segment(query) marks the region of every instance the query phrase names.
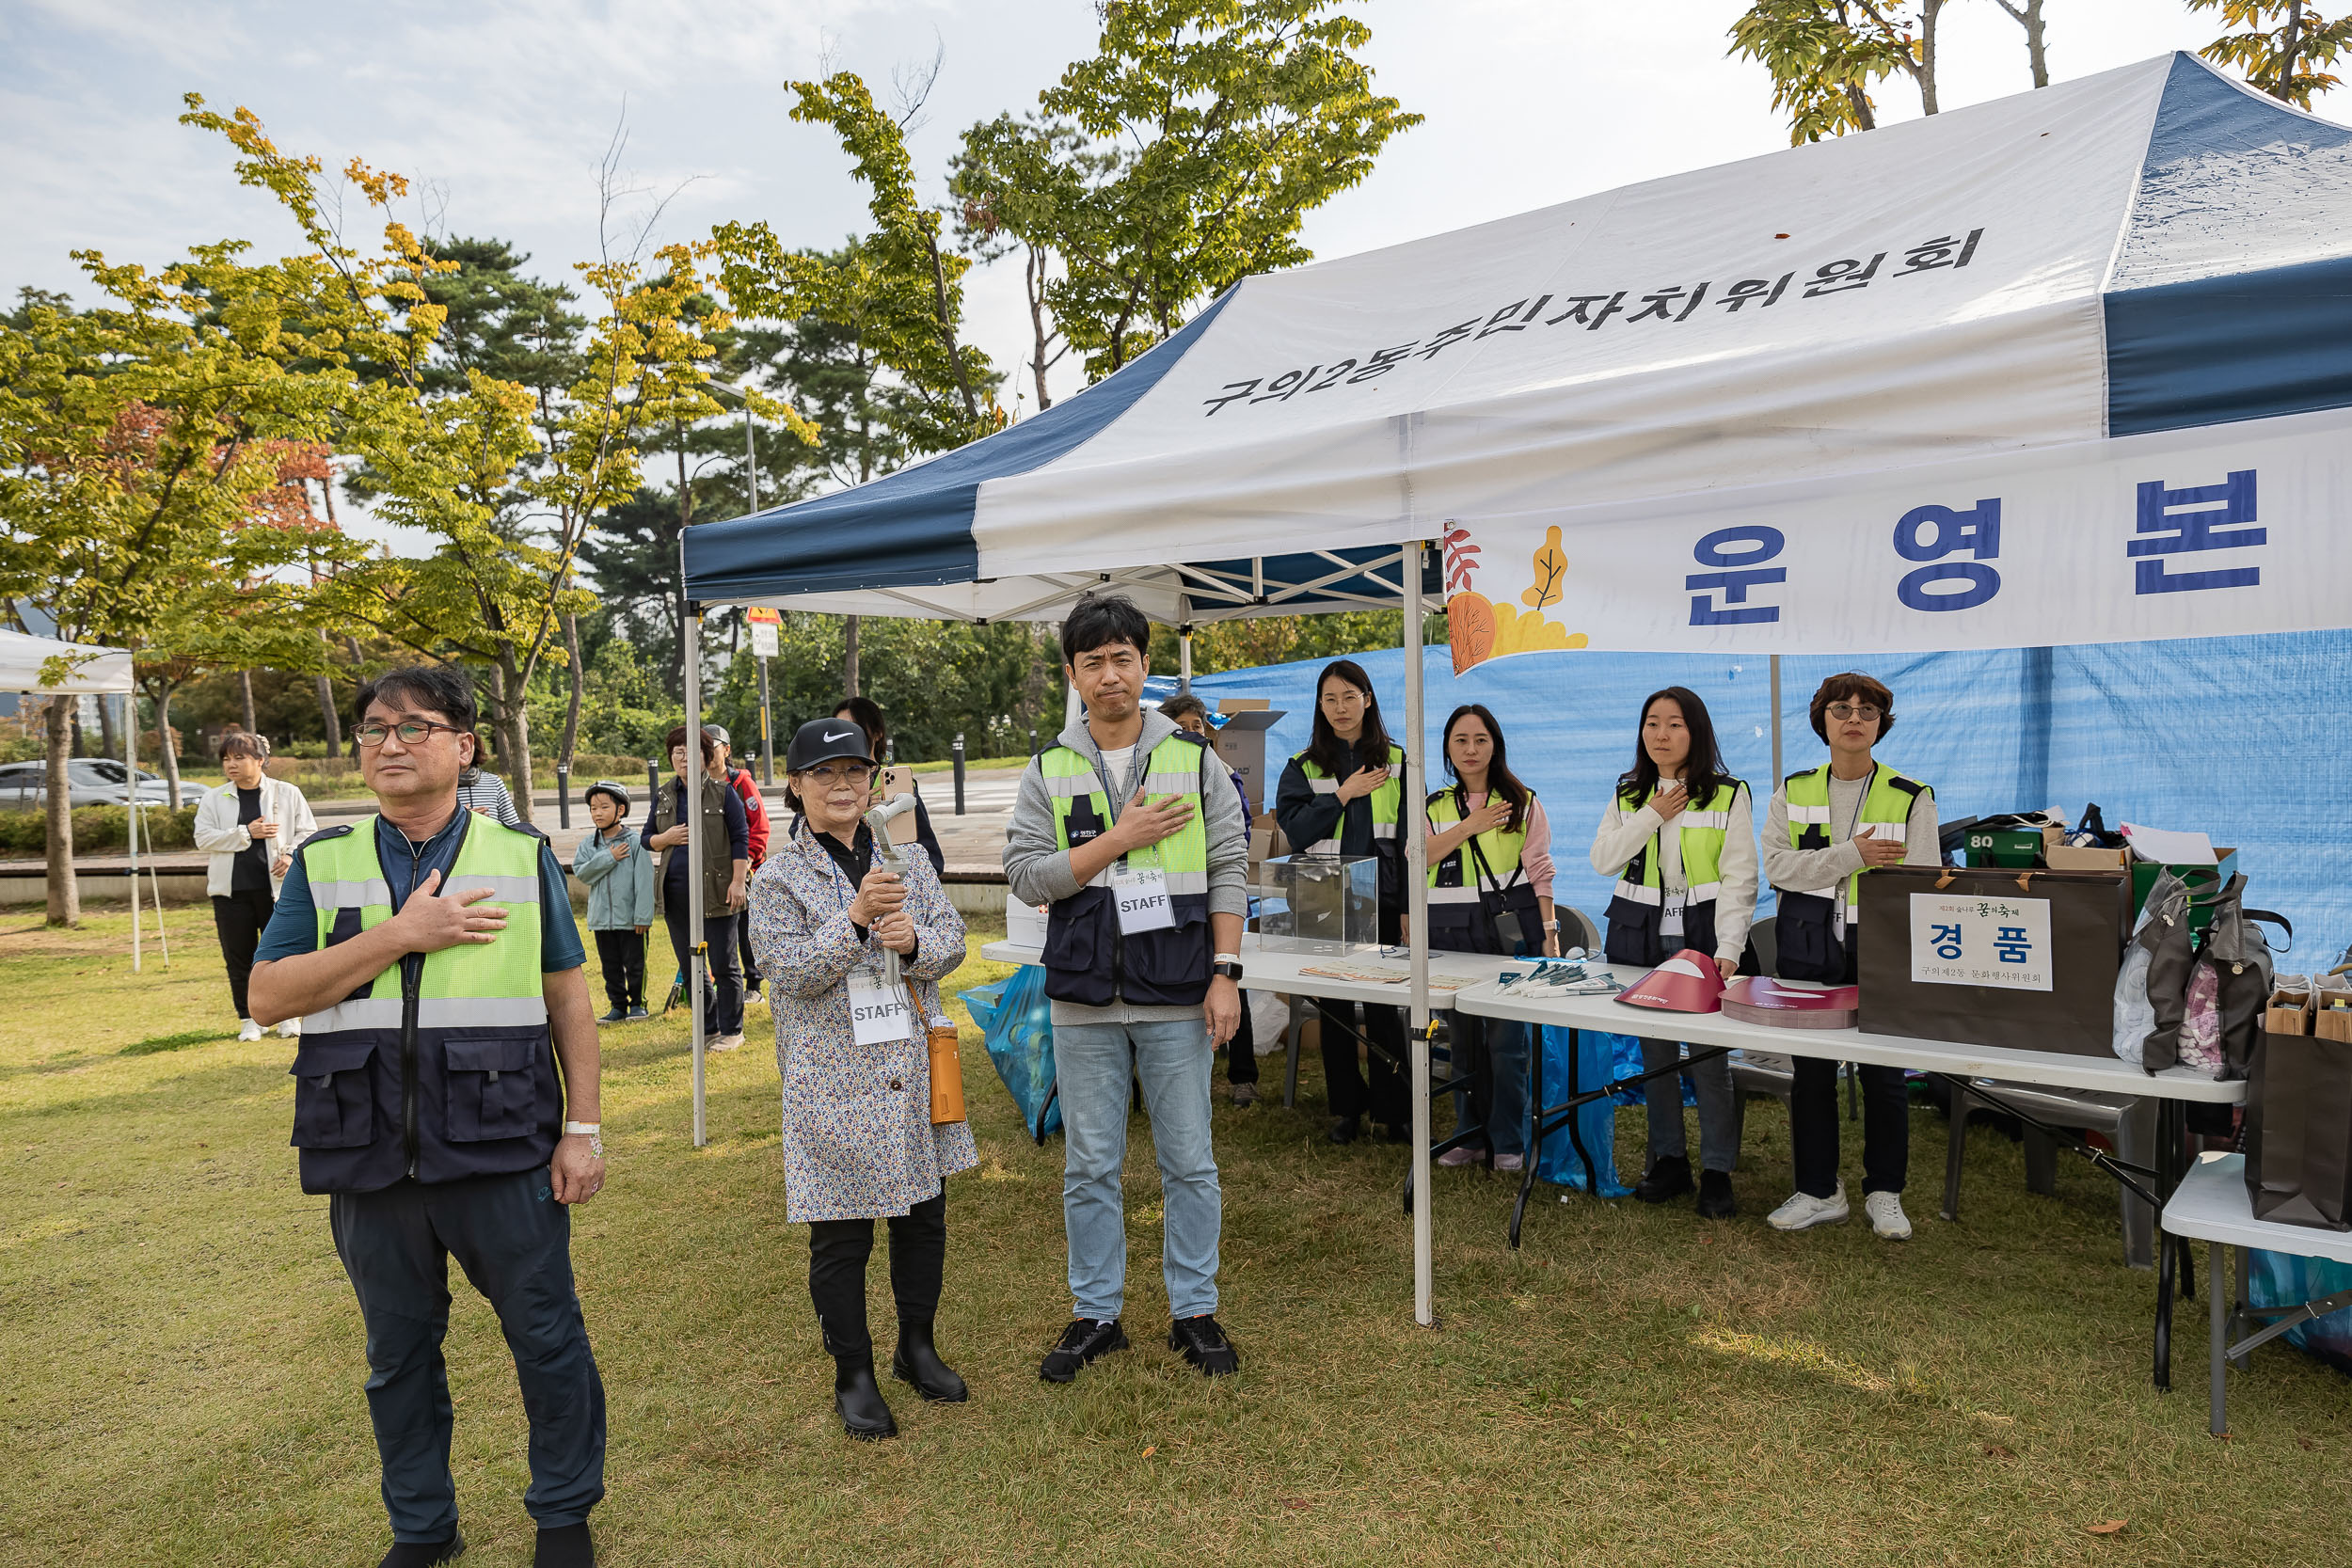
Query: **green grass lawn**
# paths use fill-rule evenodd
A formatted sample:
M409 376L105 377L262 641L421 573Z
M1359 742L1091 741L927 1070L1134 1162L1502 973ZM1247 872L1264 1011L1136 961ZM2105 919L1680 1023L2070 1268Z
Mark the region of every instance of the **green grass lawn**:
M1140 1117L1130 1163L1132 1350L1055 1389L1034 1364L1066 1319L1057 1145L1033 1148L968 1030L965 1071L984 1164L953 1182L942 1345L975 1390L960 1408L897 1400L903 1439L866 1447L841 1437L805 1290L805 1234L783 1222L774 1060L761 1048L712 1059L708 1148L691 1148L685 1028L656 1023L606 1033L608 1191L578 1212L575 1262L610 1401L609 1498L594 1521L612 1564L1803 1563L2321 1563L2344 1561L2352 1385L2288 1349L2265 1349L2233 1388L2233 1441L2204 1435L2202 1302L2183 1307L2174 1396L2156 1396L2146 1377L2152 1277L2122 1268L2111 1184L2070 1161L2055 1199L2026 1195L2013 1145L1976 1133L1964 1224L1933 1217L1942 1124L1918 1113L1909 1245L1879 1243L1862 1224L1795 1238L1769 1232L1760 1216L1786 1191L1787 1120L1769 1103L1751 1115L1737 1223L1702 1227L1688 1210L1539 1196L1521 1254L1502 1247L1509 1188L1474 1172L1441 1172L1436 1196L1438 1330L1413 1326L1400 1148L1328 1146L1311 1068L1299 1108L1217 1109L1226 1206L1222 1314L1244 1354L1242 1376L1209 1386L1165 1350L1156 1188ZM364 1402L361 1326L317 1199L296 1190L285 1043L235 1044L207 911L172 910L172 970L129 974L124 915L56 934L20 915L0 935L0 1564L373 1564L387 1539ZM528 1562L523 1420L506 1352L488 1309L460 1282L448 1350L458 1417L454 1460L472 1564ZM1620 1117L1620 1167L1639 1163L1640 1112ZM892 1323L880 1248L872 1282L878 1339ZM975 959L963 984L1003 973Z

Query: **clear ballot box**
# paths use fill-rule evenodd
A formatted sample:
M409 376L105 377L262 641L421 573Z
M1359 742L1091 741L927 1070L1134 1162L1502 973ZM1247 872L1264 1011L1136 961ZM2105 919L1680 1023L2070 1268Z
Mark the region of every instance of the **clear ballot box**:
M1265 860L1258 888L1262 895L1259 925L1262 946L1278 951L1332 953L1375 943L1378 939L1378 863L1376 856L1293 855Z

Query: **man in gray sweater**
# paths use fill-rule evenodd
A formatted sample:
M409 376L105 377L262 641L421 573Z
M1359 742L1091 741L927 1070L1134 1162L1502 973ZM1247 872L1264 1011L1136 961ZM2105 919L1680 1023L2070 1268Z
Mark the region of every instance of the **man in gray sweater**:
M1009 827L1003 864L1013 895L1050 907L1044 955L1065 1143L1064 1213L1074 1318L1040 1366L1044 1380L1068 1384L1092 1359L1128 1344L1120 1324L1126 1259L1121 1182L1132 1084L1140 1084L1164 1188L1164 1274L1171 1315L1169 1346L1208 1376L1236 1371L1238 1356L1216 1318L1221 1202L1210 1132L1213 1053L1239 1025L1240 940L1247 916L1248 820L1223 769L1197 738L1141 704L1150 623L1124 595L1089 594L1073 607L1061 633L1067 675L1087 709L1025 771Z

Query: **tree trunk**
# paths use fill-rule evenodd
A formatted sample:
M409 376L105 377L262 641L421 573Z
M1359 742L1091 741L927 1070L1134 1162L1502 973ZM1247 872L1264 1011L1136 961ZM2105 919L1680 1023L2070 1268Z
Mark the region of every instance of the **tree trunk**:
M559 765L567 769L575 758L583 696L584 674L576 615L566 612L563 622L568 663L568 699L565 721L559 752Z
M52 696L44 710L46 861L46 918L48 926L79 926L81 908L73 861L69 768L71 743L78 698Z
M77 696L56 699L67 706L70 717L70 756L75 760L87 756L87 738L80 709L82 699Z
M845 616L844 695L849 696L860 696L859 645L860 630L858 615Z
M174 812L181 808L182 788L177 750L168 716L172 687L167 686L158 690L151 689L150 694L155 705L158 737L158 753L167 788L167 804Z
M1920 66L1917 73L1924 116L1933 116L1939 112L1937 75L1937 28L1940 9L1947 0L1922 0L1920 18Z
M363 660L360 647L356 637L347 633L344 640L351 660L355 686L364 684ZM347 740L347 754L356 765L359 755L359 747L356 736Z
M2026 0L2025 24L2033 85L2037 88L2046 87L2049 83L2043 21L2042 11L2042 0Z
M1858 126L1863 131L1875 130L1875 118L1868 96L1860 86L1848 84L1845 89Z
M2273 96L2282 102L2294 103L2293 89L2296 76L2296 60L2301 47L2302 0L2290 0L2282 31L2278 60L2278 81L2271 90Z
M342 752L342 736L331 677L323 670L314 675L314 687L322 720L326 756L333 758ZM331 642L322 627L319 634L323 646L326 647L331 660Z
M112 759L122 755L120 737L118 734L110 703L103 695L98 699L102 752Z
M1029 265L1024 268L1033 331L1033 370L1038 409L1041 412L1052 405L1047 385L1049 334L1046 329L1042 293L1047 262L1046 253L1033 246L1029 250Z
M243 724L248 734L259 735L250 670L240 670L238 673Z
M500 664L494 668L493 728L496 733L501 771L506 775L517 813L525 824L533 823L532 779L527 705L519 668L511 645L500 649Z

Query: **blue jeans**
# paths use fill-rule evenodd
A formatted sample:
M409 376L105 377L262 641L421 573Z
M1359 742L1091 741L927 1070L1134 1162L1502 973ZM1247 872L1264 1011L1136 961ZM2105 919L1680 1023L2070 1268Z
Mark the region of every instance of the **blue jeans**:
M1686 1077L1694 1085L1700 1130L1701 1169L1729 1174L1738 1167L1738 1109L1728 1055L1718 1053L1708 1060L1686 1066L1681 1073L1649 1079L1645 1085L1649 1159L1652 1164L1668 1157L1687 1159L1688 1149L1681 1085ZM1644 1071L1658 1071L1681 1059L1683 1046L1677 1042L1643 1038L1641 1044Z
M405 1180L378 1192L333 1194L329 1211L334 1240L358 1297L366 1331L367 1397L382 1465L382 1497L397 1542L421 1543L448 1540L458 1522L450 1462L454 1415L442 1352L451 1303L446 1270L451 1256L496 1311L516 1365L529 1423L527 1510L542 1529L580 1523L602 1496L606 1431L604 1392L583 1323L571 1269L569 1210L552 1200L548 1171L544 1169L427 1185Z
M1458 1064L1466 1061L1472 1079L1466 1109L1456 1094L1457 1132L1478 1124L1485 1134L1481 1141L1495 1155L1522 1155L1527 1151L1530 1112L1529 1087L1532 1050L1531 1026L1523 1022L1478 1018L1458 1011L1453 1015Z
M1215 1312L1222 1200L1211 1143L1211 1077L1214 1056L1201 1019L1163 1022L1055 1025L1054 1049L1065 1137L1064 1206L1070 1283L1076 1318L1109 1320L1122 1313L1127 1254L1121 1190L1132 1083L1140 1083L1162 1180L1164 1218L1163 1270L1172 1317L1184 1318Z

